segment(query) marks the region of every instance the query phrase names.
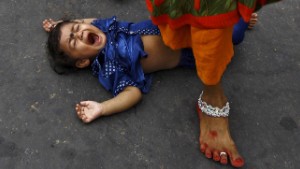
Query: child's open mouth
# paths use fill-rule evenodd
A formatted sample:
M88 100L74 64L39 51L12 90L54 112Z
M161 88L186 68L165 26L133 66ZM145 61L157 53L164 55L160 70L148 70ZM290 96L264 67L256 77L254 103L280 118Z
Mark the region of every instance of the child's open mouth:
M100 40L99 36L93 33L89 33L88 36L88 43L92 45L95 45L100 44L101 40Z

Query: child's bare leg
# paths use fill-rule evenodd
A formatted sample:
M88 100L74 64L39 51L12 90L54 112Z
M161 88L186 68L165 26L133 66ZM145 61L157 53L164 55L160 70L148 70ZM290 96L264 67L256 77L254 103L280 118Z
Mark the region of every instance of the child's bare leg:
M258 19L258 14L256 13L252 13L248 26L248 29L253 29L255 24L257 23Z
M228 158L233 166L238 167L243 166L244 162L243 158L239 154L234 142L231 137L229 127L228 117L213 117L201 112L202 111L198 109L200 121L200 150L204 153L207 158L213 158L213 160L218 161L222 164L227 164ZM206 102L207 104L212 106L221 108L225 106L227 99L220 84L209 86L205 86L202 98L202 101Z

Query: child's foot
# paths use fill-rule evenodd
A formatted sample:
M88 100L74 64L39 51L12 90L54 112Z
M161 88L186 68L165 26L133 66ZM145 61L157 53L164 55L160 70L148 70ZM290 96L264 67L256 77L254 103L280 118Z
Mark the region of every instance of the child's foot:
M255 24L257 23L258 19L258 14L256 13L252 13L248 26L248 29L251 29L249 30L253 29Z
M236 167L240 167L244 165L244 160L240 155L230 134L229 127L228 117L214 117L207 115L200 110L198 105L198 111L200 122L200 135L199 139L200 143L200 149L202 153L204 153L207 158L211 158L215 161L219 162L222 164L227 164L230 159L230 161L232 166ZM214 106L217 105L224 105L224 98L217 99L211 100L209 95L203 95L202 100L209 104ZM221 107L223 106L216 106ZM226 96L221 96L224 97Z
M84 123L88 123L101 116L102 114L102 109L103 109L101 104L97 102L91 101L83 101L78 104L76 104L75 110L76 108L77 115Z
M59 21L55 21L50 18L51 19L45 19L43 22L43 27L46 32L50 32L56 25L58 22L59 24Z

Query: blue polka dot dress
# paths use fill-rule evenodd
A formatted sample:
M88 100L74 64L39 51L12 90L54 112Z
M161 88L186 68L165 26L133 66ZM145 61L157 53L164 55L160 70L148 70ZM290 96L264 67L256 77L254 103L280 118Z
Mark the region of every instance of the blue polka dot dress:
M143 42L142 44L141 35L159 35L160 33L158 28L149 20L137 23L132 23L116 21L116 16L108 19L97 19L91 23L105 33L107 40L105 47L101 50L91 65L94 76L98 77L99 82L103 85L106 90L111 91L114 96L118 95L125 87L130 86L134 86L139 88L143 93L147 93L149 90L151 82L151 74L145 74L142 69L140 62L140 58L147 57L147 55L144 51Z

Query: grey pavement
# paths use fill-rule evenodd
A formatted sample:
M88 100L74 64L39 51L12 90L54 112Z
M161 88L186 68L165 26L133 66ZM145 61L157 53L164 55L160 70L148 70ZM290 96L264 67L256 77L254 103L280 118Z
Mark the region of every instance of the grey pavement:
M0 50L0 101L0 169L205 169L232 168L228 165L223 166L204 157L199 150L199 124L195 106L202 87L194 70L183 68L155 73L151 90L136 107L122 113L99 119L87 125L82 123L76 116L73 106L79 101L88 99L101 101L113 97L110 93L104 90L88 70L62 76L54 73L50 68L46 56L45 43L47 36L41 26L43 19L51 17L57 19L67 16L73 18L100 17L106 18L116 14L117 19L136 22L147 19L149 15L143 0L36 0L1 0L0 5ZM300 0L288 0L265 7L259 13L259 22L253 30L247 32L243 43L235 47L235 55L223 78L223 84L231 105L230 127L232 136L240 152L246 160L245 169L300 169L299 153L300 149L300 31Z

